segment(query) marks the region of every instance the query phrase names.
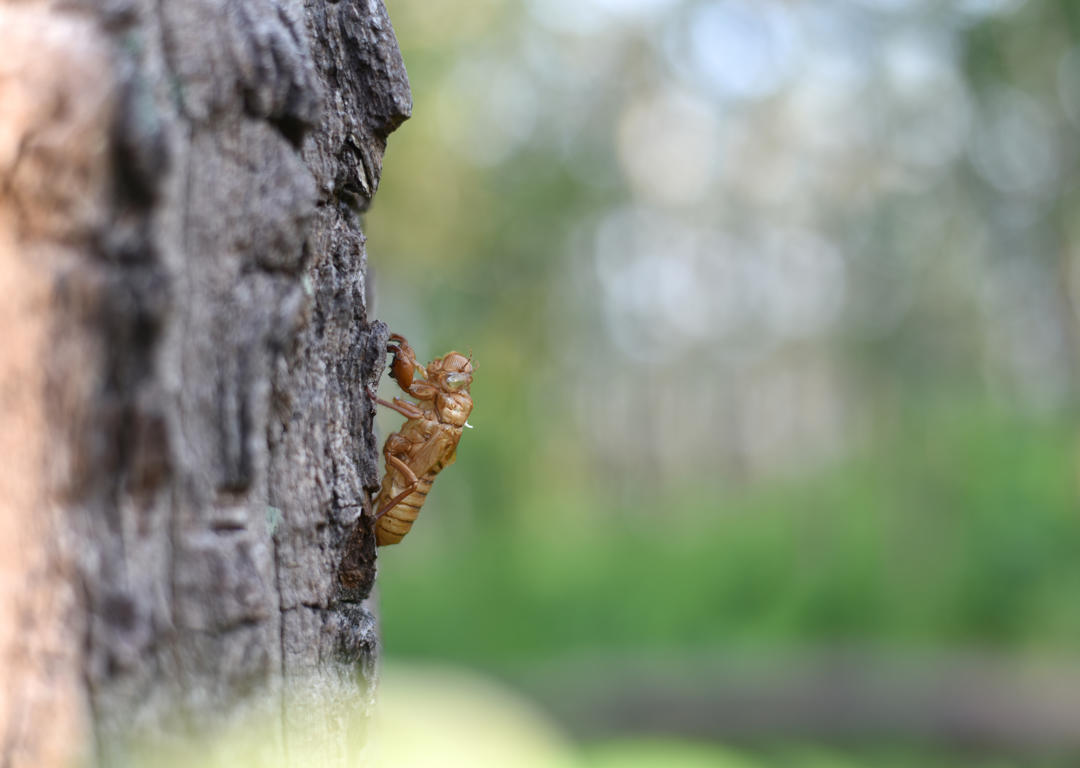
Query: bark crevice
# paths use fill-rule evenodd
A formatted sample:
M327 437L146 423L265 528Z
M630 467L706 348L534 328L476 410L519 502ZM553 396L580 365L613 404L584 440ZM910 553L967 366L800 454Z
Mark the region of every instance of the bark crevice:
M365 241L356 219L377 188L387 133L409 115L410 99L405 72L383 4L233 0L8 3L0 0L0 49L21 57L37 82L13 103L10 84L0 76L0 95L9 94L11 132L0 131L0 278L35 282L25 301L40 338L36 360L44 372L36 402L44 420L40 488L12 515L28 521L42 503L55 510L55 530L29 521L18 535L57 543L48 558L51 583L73 595L39 624L70 652L68 693L81 701L102 764L119 758L132 733L183 735L272 702L279 745L298 728L332 742L348 740L342 723L321 725L310 713L310 700L360 714L370 707L376 644L374 618L364 603L375 577L369 500L379 481L372 406L364 392L383 370L387 329L366 316ZM5 754L13 765L56 765L29 745L23 724L30 709L15 690L0 712ZM18 380L20 360L0 359L0 379ZM0 631L0 655L22 648ZM0 682L14 681L9 664L0 666ZM1 603L0 624L16 608Z

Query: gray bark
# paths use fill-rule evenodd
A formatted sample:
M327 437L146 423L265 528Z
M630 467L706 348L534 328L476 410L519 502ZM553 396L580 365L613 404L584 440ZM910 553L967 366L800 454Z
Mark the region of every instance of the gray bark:
M375 576L369 501L378 481L372 404L363 393L382 371L387 330L366 317L364 237L358 219L378 185L386 137L410 112L410 96L404 66L382 1L346 2L267 0L0 2L0 284L9 303L0 313L7 339L0 351L0 460L0 700L0 765L57 765L74 755L112 763L132 734L178 737L252 714L270 724L261 745L268 758L296 755L318 742L328 764L346 764L371 700L377 639L374 618L365 603Z

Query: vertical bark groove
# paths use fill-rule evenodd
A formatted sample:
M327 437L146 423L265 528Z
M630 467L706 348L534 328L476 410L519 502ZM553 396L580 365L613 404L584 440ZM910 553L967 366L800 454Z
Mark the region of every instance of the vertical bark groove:
M382 371L387 329L366 317L365 242L356 218L376 190L387 136L410 112L408 80L383 3L270 0L0 2L0 45L15 62L0 72L0 96L19 106L0 118L0 280L40 287L20 305L32 354L0 353L0 383L11 381L32 362L44 373L16 405L43 418L37 473L19 494L10 477L12 541L27 540L43 551L36 594L54 595L31 634L65 657L66 681L44 705L91 724L101 763L119 759L132 732L180 735L259 712L277 712L267 754L332 743L327 764L347 763L350 731L370 707L376 643L374 620L364 603L374 581L374 543L367 511L378 480L372 406L363 393ZM0 682L14 691L0 701L0 764L59 765L45 747L55 735L28 733L29 694L47 673L43 661L20 683L13 664L0 665ZM0 625L21 610L16 595L32 576L27 562L0 571ZM0 659L31 642L0 630ZM2 445L16 445L13 422L0 432ZM45 522L29 523L42 504L51 511Z

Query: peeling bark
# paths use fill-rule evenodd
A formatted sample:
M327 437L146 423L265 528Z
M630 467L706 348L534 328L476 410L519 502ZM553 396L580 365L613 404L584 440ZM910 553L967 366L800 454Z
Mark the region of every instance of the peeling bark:
M378 484L372 406L363 391L382 371L387 330L366 317L364 237L357 220L377 188L387 136L410 112L410 97L404 68L383 3L198 0L180 3L114 0L107 2L0 2L0 284L9 300L1 310L7 337L0 351L0 393L6 414L0 429L0 765L54 766L79 755L110 762L131 734L181 736L260 711L274 719L267 755L286 756L309 739L340 745L331 761L347 762L348 729L370 705L376 644L375 620L364 603L375 577L369 501Z

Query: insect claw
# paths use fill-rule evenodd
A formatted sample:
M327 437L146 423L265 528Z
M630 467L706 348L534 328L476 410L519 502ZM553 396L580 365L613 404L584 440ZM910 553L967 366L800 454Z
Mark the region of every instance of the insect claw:
M471 429L472 429L475 427L467 422L469 421L467 421L464 423L464 427Z

